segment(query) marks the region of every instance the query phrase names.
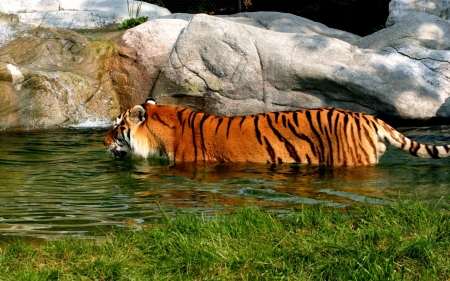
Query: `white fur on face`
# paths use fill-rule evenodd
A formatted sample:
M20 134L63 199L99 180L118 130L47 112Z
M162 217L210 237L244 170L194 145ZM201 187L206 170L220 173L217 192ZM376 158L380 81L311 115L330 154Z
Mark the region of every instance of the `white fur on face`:
M128 130L130 129L123 129L120 133L119 131L119 127L123 120L124 116L123 115L125 114L121 114L113 123L113 131L114 129L116 135L113 143L109 144L108 149L108 151L116 157L122 157L126 155L126 154L130 152L130 144L129 146L130 141L128 135Z

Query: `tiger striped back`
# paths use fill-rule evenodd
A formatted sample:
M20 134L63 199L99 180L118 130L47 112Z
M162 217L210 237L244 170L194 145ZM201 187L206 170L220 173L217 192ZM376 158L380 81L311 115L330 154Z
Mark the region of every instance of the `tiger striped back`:
M416 156L438 158L449 156L449 146L429 146L420 144L407 138L381 120L366 114L332 108L325 108L284 112L275 112L235 117L219 116L193 111L187 108L147 103L133 107L120 116L120 123L129 124L110 129L105 139L105 144L114 155L120 156L118 144L127 143L129 150L143 157L164 155L177 162L250 162L323 164L333 166L347 166L376 164L385 150L385 142L393 145ZM128 138L121 137L117 130L127 131Z

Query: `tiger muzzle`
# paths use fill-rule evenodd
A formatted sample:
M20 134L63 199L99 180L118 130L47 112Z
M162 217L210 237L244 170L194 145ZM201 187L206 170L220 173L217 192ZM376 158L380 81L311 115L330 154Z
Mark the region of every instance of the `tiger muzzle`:
M123 151L112 149L110 150L109 150L114 157L117 158L122 158L126 156L127 154L127 152L125 151Z

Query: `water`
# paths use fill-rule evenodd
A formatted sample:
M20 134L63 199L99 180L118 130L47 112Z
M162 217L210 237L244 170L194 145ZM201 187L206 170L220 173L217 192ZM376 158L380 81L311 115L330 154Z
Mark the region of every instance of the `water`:
M162 221L164 214L170 216L179 209L197 212L207 216L223 211L231 211L244 206L260 206L280 215L305 204L320 204L341 207L367 202L375 204L384 204L394 201L399 197L416 197L423 202L436 202L442 198L444 203L449 202L450 186L449 159L431 160L415 158L395 149L388 149L380 164L375 166L350 168L330 168L306 165L224 164L194 165L190 164L170 166L167 161L155 159L147 160L134 157L115 159L106 153L102 143L106 129L72 128L68 129L21 132L0 132L0 240L16 236L51 239L68 236L78 236L88 238L103 236L117 228L130 227L138 229ZM412 128L401 130L407 135L422 142L437 144L450 142L450 126Z

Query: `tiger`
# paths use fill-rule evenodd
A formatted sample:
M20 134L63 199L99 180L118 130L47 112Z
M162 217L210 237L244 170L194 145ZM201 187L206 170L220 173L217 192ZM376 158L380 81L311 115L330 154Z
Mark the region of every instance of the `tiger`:
M175 163L186 162L254 162L279 164L286 163L302 163L332 166L360 166L377 164L386 149L386 143L398 148L414 156L425 158L442 158L450 156L450 145L437 146L420 144L406 137L385 122L371 115L337 108L322 108L303 110L271 112L242 116L220 116L194 111L186 107L157 104L153 99L149 99L143 104L134 106L120 114L109 129L104 139L104 144L114 157L123 157L131 152L144 158L151 157L164 157Z

